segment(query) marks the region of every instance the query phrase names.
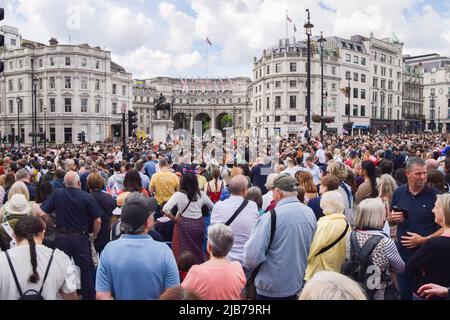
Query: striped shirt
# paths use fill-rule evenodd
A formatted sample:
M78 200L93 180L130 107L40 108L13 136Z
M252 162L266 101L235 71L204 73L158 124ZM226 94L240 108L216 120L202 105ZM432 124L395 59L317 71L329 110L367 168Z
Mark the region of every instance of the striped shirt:
M371 256L374 265L378 267L386 275L386 279L381 277L379 288L374 295L375 300L382 299L385 288L392 282L391 277L391 272L398 274L404 272L405 268L405 264L401 257L395 244L382 230L366 230L364 231L358 230L356 235L359 246L362 247L368 239L375 235L383 236L383 238L377 245L373 251ZM346 260L351 260L350 243L350 236L347 237Z

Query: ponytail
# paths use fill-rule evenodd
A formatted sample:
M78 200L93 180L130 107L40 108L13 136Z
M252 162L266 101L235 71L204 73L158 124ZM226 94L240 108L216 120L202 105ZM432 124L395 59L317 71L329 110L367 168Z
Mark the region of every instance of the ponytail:
M37 272L37 264L36 247L36 243L35 243L33 234L29 233L27 233L27 239L29 244L31 261L32 269L32 273L29 278L29 282L33 283L37 283L38 282L40 278L38 273Z
M44 221L40 218L32 216L27 216L22 218L16 223L14 231L17 238L22 239L26 239L29 243L31 263L32 267L32 273L29 278L29 282L33 283L37 283L40 279L39 275L37 271L37 262L36 243L34 237L45 230L45 225Z

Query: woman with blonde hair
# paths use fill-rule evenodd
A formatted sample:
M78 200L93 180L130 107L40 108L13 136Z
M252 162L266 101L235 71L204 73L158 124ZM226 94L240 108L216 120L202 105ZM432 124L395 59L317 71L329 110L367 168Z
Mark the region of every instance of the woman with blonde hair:
M351 230L345 218L344 211L344 200L341 194L337 191L328 191L323 194L320 202L320 206L325 216L318 220L316 232L312 241L308 259L308 263L305 274L305 281L309 281L316 272L326 270L339 272L342 264L345 260L346 244L346 237Z
M3 207L0 208L0 223L8 223L12 230L20 218L24 216L32 216L41 217L46 222L47 228L53 230L54 225L49 215L42 211L36 202L31 202L28 189L24 182L18 181L13 184L8 193L8 200ZM13 240L13 238L9 228L5 228L1 225L0 230L3 240L3 247L9 248L7 239Z
M417 292L423 284L433 283L445 287L450 287L450 276L448 271L450 268L450 194L438 194L433 211L435 218L435 223L443 228L443 233L439 236L427 240L413 255L408 262L406 273L414 278L413 292ZM414 295L417 299L418 294Z
M344 164L334 161L328 161L326 172L336 177L339 181L339 186L338 190L344 198L344 213L346 217L348 223L352 226L354 225L354 217L352 208L353 204L353 196L351 191L351 187L346 184L345 181L348 174L346 166Z
M322 271L315 274L306 284L300 296L299 300L367 300L365 293L359 284L351 279L339 273L328 271Z
M382 202L385 208L386 214L386 220L389 215L390 211L390 205L392 198L393 193L398 186L395 180L392 176L388 174L383 174L378 180L377 186L379 191L379 198ZM396 227L391 229L387 220L383 229L386 234L392 236L390 237L396 239L396 235L391 232L396 230Z
M310 172L306 171L299 171L295 173L295 177L299 183L299 187L300 187L305 190L305 203L307 204L309 200L311 200L318 197L317 187L314 183L312 174Z
M365 246L371 252L367 258L371 262L371 266L377 270L380 276L377 280L378 285L374 288L366 288L369 298L374 300L399 299L398 290L396 285L393 281L393 274L398 274L404 272L405 264L400 256L397 248L393 240L382 231L386 218L386 214L384 206L382 202L379 198L370 198L362 201L358 206L356 210L355 225L355 229L348 238L346 256L346 260L357 260L356 253L360 251Z

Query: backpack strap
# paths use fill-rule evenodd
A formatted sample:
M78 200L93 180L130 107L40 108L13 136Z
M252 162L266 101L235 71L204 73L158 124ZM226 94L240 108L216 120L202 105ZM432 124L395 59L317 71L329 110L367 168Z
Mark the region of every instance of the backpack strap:
M244 201L242 203L235 212L225 224L226 226L230 226L231 224L239 214L245 208L249 202L248 200L244 199Z
M6 221L2 223L2 226L4 230L13 241L14 239L14 232L8 221Z
M19 293L20 297L24 294L23 293L18 280L9 255L7 250L6 252L5 250L5 254L11 271L16 285L17 289Z
M266 251L266 255L267 254L270 248L274 238L276 227L276 213L275 209L273 209L270 211L271 217L271 230L269 243L268 247Z
M40 287L39 294L42 294L42 291L46 280L48 275L53 258L55 250L53 250L49 261L46 269L44 277L41 288Z
M356 231L352 231L350 235L350 248L351 256L353 260L359 260L361 249L357 240Z
M333 247L342 240L347 233L347 232L349 228L349 224L347 222L346 225L344 232L333 242L327 246L321 249L316 255L317 256L318 256L323 253L327 251Z
M276 213L275 209L273 209L270 211L271 219L271 230L269 244L266 250L265 255L267 255L273 241L276 229L276 222L277 218L276 217ZM258 273L261 267L264 262L261 262L254 270L252 273L252 277L255 278Z
M366 261L366 260L372 253L378 244L383 238L382 236L373 235L365 242L361 249L360 256L361 261Z

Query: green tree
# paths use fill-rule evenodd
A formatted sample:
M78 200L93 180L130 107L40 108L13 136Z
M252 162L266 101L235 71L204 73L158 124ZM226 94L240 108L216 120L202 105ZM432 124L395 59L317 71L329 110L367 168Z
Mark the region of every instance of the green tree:
M228 114L225 114L221 119L220 124L222 129L226 127L231 127L233 124L233 119L232 115Z

